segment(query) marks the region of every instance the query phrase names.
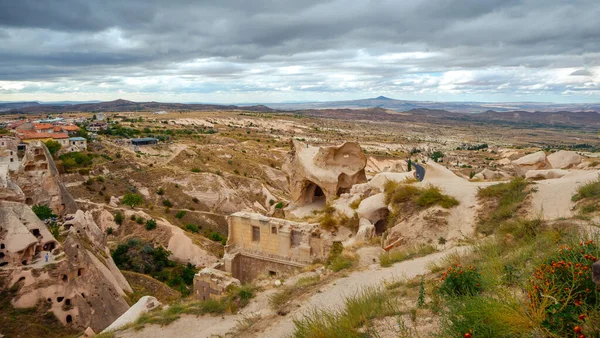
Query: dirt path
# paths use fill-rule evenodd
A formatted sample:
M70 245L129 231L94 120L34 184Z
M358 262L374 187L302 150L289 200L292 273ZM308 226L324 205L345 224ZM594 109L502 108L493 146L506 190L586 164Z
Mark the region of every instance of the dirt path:
M398 263L388 268L382 268L377 264L371 265L368 269L351 273L348 277L339 279L325 286L294 311L284 317L274 316L268 305L268 297L276 290L272 290L259 294L253 302L238 315L217 317L209 316L198 317L192 316L185 316L168 326L162 327L151 325L140 331L130 330L118 333L116 337L143 338L174 337L180 338L225 336L229 332L233 332L239 321L250 316L258 315L268 322L268 326L264 332L254 333L244 333L245 337L270 337L277 338L284 337L292 333L294 328L293 320L301 317L316 308L321 309L338 309L343 306L345 298L355 294L366 287L379 286L385 281L414 277L428 272L427 265L431 262L438 262L450 253L458 252L463 253L467 251L468 247L459 247L411 260Z

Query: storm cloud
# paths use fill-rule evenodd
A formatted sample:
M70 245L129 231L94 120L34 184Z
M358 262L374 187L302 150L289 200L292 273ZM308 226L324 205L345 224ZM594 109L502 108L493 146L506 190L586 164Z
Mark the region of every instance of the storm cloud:
M434 0L252 1L132 0L128 1L34 0L0 1L0 100L36 99L40 100L115 99L223 102L255 102L365 98L376 94L398 98L438 100L539 100L563 102L600 101L600 4L595 0L560 1L556 0Z

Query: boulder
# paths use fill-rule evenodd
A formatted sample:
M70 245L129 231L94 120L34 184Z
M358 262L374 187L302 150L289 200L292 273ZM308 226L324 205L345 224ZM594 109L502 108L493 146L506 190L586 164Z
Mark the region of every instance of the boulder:
M499 171L493 171L486 168L472 177L475 179L484 180L492 180L504 178L509 176L507 174Z
M547 156L547 159L553 169L565 169L573 167L579 165L582 161L582 156L573 151L561 150Z
M387 181L402 182L406 181L408 179L415 179L415 171L410 172L399 173L391 172L384 172L376 174L368 183L372 188L377 189L383 191L384 186Z
M375 227L369 220L364 218L360 218L359 223L359 228L355 237L356 241L364 241L374 237L375 235Z
M385 193L380 193L369 197L363 200L356 211L360 218L364 218L373 224L374 224L376 234L380 234L384 232L387 224L387 220L389 213L388 205L385 201Z
M517 165L517 169L522 175L529 170L536 170L547 169L551 168L551 167L546 158L544 151L539 151L534 153L524 156L514 161L513 160L513 164Z
M160 306L161 304L155 297L149 296L143 296L130 308L105 329L101 332L104 333L114 331L128 324L135 322L141 315L150 311Z
M568 174L568 170L554 169L548 169L544 170L530 170L525 173L525 178L535 180L551 179L560 178Z
M290 186L291 202L292 207L302 206L323 199L330 201L344 193L348 193L354 184L366 182L365 168L367 160L359 145L354 142L347 142L339 146L315 147L292 139L291 144L291 150L288 154L282 169L287 174Z
M111 196L110 199L109 206L114 207L118 207L120 203L120 199L114 196Z

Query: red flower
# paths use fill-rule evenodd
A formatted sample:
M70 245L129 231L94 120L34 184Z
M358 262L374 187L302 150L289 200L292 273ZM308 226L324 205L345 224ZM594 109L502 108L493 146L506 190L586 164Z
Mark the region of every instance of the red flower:
M575 326L574 328L574 332L577 333L581 334L582 332L582 328L579 326Z
M578 316L579 320L583 320L581 321L585 320L586 316L585 314L581 314Z

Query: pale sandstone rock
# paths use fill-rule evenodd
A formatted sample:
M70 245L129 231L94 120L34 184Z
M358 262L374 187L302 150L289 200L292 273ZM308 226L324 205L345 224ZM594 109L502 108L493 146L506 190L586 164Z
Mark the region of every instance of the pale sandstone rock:
M349 192L354 184L366 182L365 170L366 158L358 144L353 142L347 142L339 146L315 147L292 139L291 150L282 169L287 173L290 184L291 202L292 206L301 206L312 203L319 198L324 198L329 201L343 193Z
M561 150L547 156L547 159L553 169L565 169L570 168L576 166L582 162L582 156L573 151Z
M161 304L155 297L151 296L143 296L139 300L117 319L105 329L101 332L104 333L116 330L128 324L135 322L142 314L146 313L155 308L159 307Z
M567 170L555 169L549 169L545 170L530 170L526 172L525 177L525 178L530 179L536 180L547 179L551 179L560 178L564 176L569 173Z

